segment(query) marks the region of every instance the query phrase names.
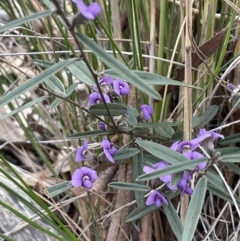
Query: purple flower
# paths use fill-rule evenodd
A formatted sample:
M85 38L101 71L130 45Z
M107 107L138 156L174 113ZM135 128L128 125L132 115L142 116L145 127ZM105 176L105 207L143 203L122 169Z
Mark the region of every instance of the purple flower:
M145 173L149 173L157 170L160 170L167 166L168 165L164 162L159 162L153 165L151 166L153 167L144 166L143 170ZM166 174L168 175L161 176L160 179L162 181L165 183L169 183L171 181L172 175L170 174Z
M188 172L184 172L183 178L181 179L177 185L177 187L181 192L182 193L181 196L184 192L185 193L189 195L192 195L193 191L188 185L188 184L191 180L191 176Z
M81 147L77 149L76 157L75 161L78 162L80 162L84 160L85 159L85 155L84 155L87 150L88 144L88 140L86 140L83 145L82 147L81 145Z
M109 85L112 84L114 79L112 77L108 76L104 76L99 82L100 85L105 84Z
M201 143L196 140L193 140L189 141L183 141L179 142L181 141L174 142L170 148L177 151L181 153L185 151L192 150L192 151L198 148L200 144Z
M199 134L199 138L201 138L205 139L209 137L210 135L213 141L214 141L219 138L224 139L224 136L218 133L214 132L207 132L206 129L202 128L204 129L200 129Z
M89 99L89 105L97 104L98 102L102 102L102 99L100 94L96 92L92 92L94 93L90 94ZM108 95L104 93L103 94L103 95L105 99L106 103L110 103L111 101Z
M129 89L130 89L128 84L125 82L121 80L114 80L113 83L113 87L115 92L119 95L128 95L129 91Z
M117 148L113 147L111 149L110 144L111 143L107 140L103 140L102 143L103 150L106 157L110 162L114 163L114 160L112 156L114 156L116 154L117 150Z
M161 203L166 203L164 204L168 205L168 201L166 199L163 195L156 191L152 191L150 195L148 197L146 201L146 205L151 206L149 205L156 204L157 207L159 207L163 204Z
M101 11L100 5L99 4L95 2L88 6L81 0L72 0L76 5L77 3L77 7L79 11L86 19L90 20L94 20Z
M151 117L153 114L153 108L151 106L144 104L143 105L142 104L140 108L141 110L141 115L144 120L148 120L152 118Z
M99 122L98 126L100 127L98 128L104 131L108 131L106 130L106 126L103 122Z
M228 89L232 91L233 89L233 84L232 83L228 83L227 86Z
M82 167L82 168L75 170L73 174L72 175L72 182L71 182L73 187L78 188L82 186L88 189L90 189L91 188L93 183L97 178L97 173L96 171L91 169L87 167Z
M204 157L201 153L194 151L193 152L190 150L185 152L182 154L191 160L194 160L199 159ZM200 170L202 170L206 167L207 163L208 162L204 161L202 163L197 165L197 168Z

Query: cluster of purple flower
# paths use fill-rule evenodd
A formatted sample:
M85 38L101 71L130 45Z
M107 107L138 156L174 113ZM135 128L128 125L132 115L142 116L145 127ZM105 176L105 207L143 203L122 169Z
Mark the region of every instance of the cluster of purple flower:
M92 188L93 183L97 178L97 172L88 167L84 166L74 171L73 175L72 176L72 183L73 187L78 188L82 186L88 189ZM76 162L81 162L88 159L90 155L91 159L93 155L88 149L88 140L86 140L82 146L77 149L76 158ZM117 148L111 146L110 142L107 140L103 140L101 144L104 153L106 158L111 162L114 163L114 161L113 157L117 152Z
M178 141L172 144L170 148L176 151L181 153L190 160L194 160L199 159L205 157L197 151L195 151L199 146L205 142L209 145L213 146L213 142L218 138L224 138L224 136L220 134L213 132L208 133L205 129L200 129L198 137L193 139L190 141ZM160 177L160 180L167 185L168 188L173 191L179 190L181 191L181 195L185 193L185 194L192 195L193 191L188 185L192 178L192 174L193 174L195 170L190 171L192 172L184 171L183 176L176 186L171 185L172 174L165 175ZM168 204L163 194L155 190L151 192L146 201L146 205L151 205L155 203L159 208L162 203ZM166 161L161 161L152 165L152 167L144 166L143 171L146 173L148 173L165 168L167 166L171 164ZM201 170L205 169L207 165L206 160L200 164L196 166L196 169Z
M115 94L124 96L128 94L130 88L128 84L122 80L114 79L108 76L104 76L99 82L102 92L103 90L103 95L105 99L106 103L110 103L111 99L110 97L112 93L114 90ZM78 169L73 173L72 178L72 185L75 187L80 187L82 186L89 189L91 188L93 183L96 179L97 175L96 171L88 167L83 167ZM88 141L86 140L82 146L77 149L76 162L80 162L86 160L94 159L94 154L88 150ZM111 147L111 143L107 140L103 140L101 144L103 149L103 152L107 160L114 163L113 156L117 153L117 148ZM149 120L153 114L153 108L148 105L142 105L141 108L140 120ZM89 97L89 105L97 104L97 103L102 101L101 95L97 91L96 85L93 89L97 92L91 93ZM103 122L99 122L99 129L106 131L106 126Z

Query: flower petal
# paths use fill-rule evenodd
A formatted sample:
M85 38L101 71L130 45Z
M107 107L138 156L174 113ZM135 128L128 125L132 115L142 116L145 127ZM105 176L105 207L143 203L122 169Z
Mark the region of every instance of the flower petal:
M106 157L110 162L114 163L114 161L113 157L112 157L107 149L104 149L104 153Z
M117 153L118 149L114 147L113 146L110 150L109 148L109 153L112 157L113 156Z
M94 18L98 15L99 15L99 14L101 11L100 5L97 3L96 2L92 3L89 7L88 5L88 11L92 13L91 14L95 17Z
M76 169L72 175L72 180L71 182L73 187L78 188L82 186L83 175L84 175L81 169L77 169L77 171Z
M155 191L153 191L148 197L146 201L146 205L150 206L151 205L155 203L156 195L157 197L157 192Z
M110 142L107 140L103 140L101 144L102 144L103 149L108 149L106 150L110 149Z
M75 160L76 162L80 162L84 160L85 159L84 152L86 149L87 151L88 144L88 140L86 140L83 145L82 147L81 145L81 147L77 149L77 152Z
M91 189L91 188L93 184L94 183L90 180L87 179L83 181L83 187L88 188L86 189Z
M156 169L146 166L145 167L144 165L143 170L145 173L150 173L156 170Z

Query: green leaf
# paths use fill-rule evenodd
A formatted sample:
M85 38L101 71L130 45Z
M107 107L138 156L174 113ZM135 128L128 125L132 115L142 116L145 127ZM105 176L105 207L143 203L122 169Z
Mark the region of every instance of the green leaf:
M240 142L240 133L239 133L237 134L236 134L229 136L224 139L220 141L219 142L220 145L227 145L236 143Z
M144 192L149 191L150 188L148 186L134 183L126 183L118 182L108 183L109 186L114 188L127 190L138 191Z
M161 137L170 138L172 138L170 137L174 134L174 130L171 126L167 126L163 128L161 127L159 127L155 128L155 131L159 134L160 134Z
M127 217L125 221L126 222L131 222L135 220L139 219L144 216L148 214L157 209L159 208L155 205L147 206L146 204L141 208L137 208L130 213Z
M160 177L167 174L172 174L184 171L185 170L191 170L195 168L196 166L197 165L207 160L203 158L196 160L188 160L187 162L183 162L175 164L175 163L171 165L165 167L165 168L151 172L151 173L144 174L138 177L137 180L141 181L145 181Z
M201 124L202 116L199 116L195 115L193 116L192 117L192 128L194 128L198 126L199 126L200 122Z
M54 92L61 94L65 94L65 90L64 86L60 80L59 78L58 78L54 75L48 78L48 79L44 81L47 86Z
M148 128L153 127L162 127L177 126L181 126L182 124L183 123L169 122L159 122L151 123L153 122L150 122L146 123L139 123L134 126L137 127L150 127Z
M140 78L149 85L172 85L177 86L188 87L197 89L201 89L201 88L194 86L185 84L185 83L179 81L173 80L163 76L156 74L143 71L134 70L133 72ZM111 76L115 78L121 78L120 74L115 71L115 69L107 69L109 70L105 70L105 74Z
M167 217L169 223L171 227L171 228L178 240L181 240L182 238L183 227L180 219L171 201L169 199L168 201L168 205L163 205L163 207L165 214Z
M233 201L231 197L228 193L228 191L224 191L219 188L216 186L208 183L207 189L213 194L226 201L233 204ZM240 201L239 198L238 198L234 195L235 198L237 203L239 204L237 205L240 205Z
M172 135L171 139L173 142L183 139L183 130L181 130L176 132Z
M64 61L63 61L52 66L45 70L37 76L31 79L13 90L9 92L3 97L0 100L0 107L1 107L8 103L12 100L17 98L20 95L27 92L28 90L32 89L39 84L43 82L47 78L51 76L65 67L74 61L76 60L74 59L69 59Z
M53 62L40 59L32 59L31 61L32 63L37 65L41 67L49 68L50 67L55 64Z
M107 105L110 113L111 113L112 116L118 116L126 113L127 107L123 105L112 103L108 103ZM89 112L95 115L102 116L107 116L109 115L106 109L104 104L102 103L98 103L100 104L96 104L91 106L90 105Z
M82 61L77 61L67 67L72 74L78 79L82 82L90 86L92 86L96 85L96 84L93 77L92 76L88 68L84 62Z
M165 160L171 163L175 163L175 164L183 162L188 162L189 164L189 159L187 158L183 155L165 146L155 143L151 141L139 140L137 140L136 143L148 152L162 160Z
M132 159L132 178L134 183L137 183L136 178L142 174L143 174L143 168L142 170L143 162L143 152L141 147L138 154L133 156ZM137 204L138 207L143 207L144 205L144 192L134 191L135 197ZM144 185L144 182L138 182L138 184L140 184Z
M236 163L240 163L240 152L237 153L227 154L221 156L221 161L224 163L229 162Z
M66 181L59 183L47 188L47 192L46 190L45 193L47 196L54 197L62 193L63 193L68 190L72 187L71 182L72 181Z
M79 84L79 82L76 82L74 83L66 89L65 94L65 96L69 96L76 88ZM63 102L63 99L56 98L52 103L51 106L52 109L56 108L57 106Z
M240 175L240 167L237 165L233 163L227 163L229 162L225 163L224 164L224 165L234 172L236 174Z
M41 97L36 99L26 104L21 106L22 107L17 108L14 110L2 116L0 116L0 120L3 120L23 110L33 106L34 105L48 98L48 96L43 96Z
M109 133L101 130L94 130L92 131L88 131L74 134L69 136L68 139L80 139L91 136L100 135L106 135Z
M191 199L187 212L182 236L182 241L192 241L194 234L195 233L199 218L200 217L203 204L204 201L207 188L207 178L205 177L201 177L203 178L200 178L196 186L192 196Z
M0 27L0 33L11 30L12 29L17 26L19 26L28 22L30 22L37 19L49 16L56 11L54 10L45 10L47 11L38 12L40 13L35 13L31 15L21 18L19 18L8 23L3 26Z
M218 152L220 152L221 155L225 155L226 154L240 152L240 148L238 147L224 147L226 148L215 149L215 153Z
M219 107L215 105L211 106L206 110L206 111L203 116L201 126L205 126L207 124L214 118L217 113L219 109Z
M118 73L121 79L123 79L132 84L135 86L144 93L153 98L157 100L161 100L159 93L150 86L143 80L140 78L132 71L119 61L111 55L109 54L95 42L83 34L81 33L76 33L76 34L80 41L92 50L92 52L108 66Z
M127 149L122 149L118 150L116 154L113 157L114 160L117 161L126 159L134 156L138 154L141 151L137 148L125 148Z

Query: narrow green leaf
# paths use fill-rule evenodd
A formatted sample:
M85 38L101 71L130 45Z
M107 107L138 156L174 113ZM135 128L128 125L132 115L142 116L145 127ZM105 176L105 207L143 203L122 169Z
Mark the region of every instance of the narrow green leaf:
M141 147L138 154L133 156L132 159L132 178L134 183L137 183L136 178L142 174L143 172L142 165L143 167L143 152ZM134 191L135 197L137 204L138 207L143 207L144 205L144 192ZM138 184L140 184L144 185L144 182L138 182Z
M92 76L89 70L86 65L83 61L78 61L71 64L67 67L72 74L78 79L82 82L90 86L92 86L96 85Z
M19 26L28 22L30 22L37 19L49 16L56 11L54 10L45 10L47 11L38 12L40 13L35 13L31 15L21 18L19 18L8 23L3 26L0 27L0 33L11 30L13 28L17 26Z
M222 155L233 153L240 152L240 148L238 147L224 147L226 148L215 149L215 152L220 152L221 156Z
M201 177L196 186L193 194L188 208L185 222L182 237L182 241L192 241L198 222L201 212L207 188L207 178L205 177Z
M234 172L236 174L240 175L240 167L237 165L233 163L224 163L224 165Z
M174 133L174 129L170 126L165 126L167 127L159 127L155 128L155 131L159 134L160 134L161 137L169 138L169 140Z
M110 113L111 113L112 116L118 116L126 113L127 107L123 105L112 103L108 103L107 105ZM90 105L89 112L96 115L104 116L108 116L109 115L106 109L104 104L102 103L98 103L100 104L96 104L91 106Z
M138 154L141 151L137 148L125 148L127 149L122 149L118 150L116 154L113 157L114 160L117 161L126 159L134 156Z
M183 155L167 147L160 144L155 143L151 141L139 140L137 140L136 143L148 152L162 160L165 160L173 164L173 163L178 164L176 163L187 162L189 163L189 159L187 158Z
M233 204L233 201L231 197L228 193L228 191L224 191L219 188L216 186L208 183L207 189L213 194L226 201ZM235 199L238 204L239 205L240 205L240 201L239 198L237 198L234 194Z
M219 107L215 105L211 106L206 110L206 111L203 116L201 126L205 126L207 124L214 118L217 113L219 109Z
M134 70L133 72L149 85L172 85L177 86L188 87L198 89L202 89L200 88L195 86L189 85L179 81L173 80L163 76L156 74L143 71ZM107 69L109 70L105 70L105 74L116 78L121 78L120 74L116 72L116 71L112 69Z
M202 116L199 116L195 115L193 116L192 117L192 128L194 128L198 126L201 122L202 118Z
M149 191L150 188L148 186L134 183L126 183L118 182L115 182L107 184L111 187L119 189L129 190L136 191L136 190L139 191L144 192Z
M160 177L167 174L172 174L184 171L185 170L191 170L195 168L196 166L197 165L205 161L207 161L203 158L196 160L188 160L187 162L183 162L175 164L175 163L171 165L165 167L165 168L151 172L151 173L144 174L138 177L137 180L141 181L145 181Z
M47 188L47 192L46 190L45 193L47 196L54 197L62 193L63 193L68 190L72 187L71 182L72 181L67 181L59 183Z
M178 240L181 240L182 238L183 227L180 219L171 201L169 199L168 201L168 205L163 205L163 207L165 214L167 217L169 223L171 227L171 228Z
M224 163L228 162L235 163L240 163L240 152L237 153L229 154L222 155L221 157L221 161Z
M108 66L113 69L119 74L121 79L123 79L137 87L139 90L157 100L161 100L159 93L150 86L143 80L137 76L134 72L127 68L126 66L109 54L96 43L92 40L83 34L81 33L76 33L80 41L92 50L95 55L100 59Z
M40 59L33 59L30 61L34 64L39 65L37 66L48 68L52 66L53 64L54 66L54 62L44 60Z
M139 123L134 126L137 127L150 127L148 128L153 127L162 127L177 126L181 126L182 124L183 123L169 122L159 122L151 123L153 122L150 122L146 123Z
M48 98L48 96L44 96L40 97L26 104L21 106L22 107L17 108L14 110L2 116L0 116L0 120L3 120L23 110L33 106L34 105Z
M69 96L76 88L79 84L79 82L76 82L74 83L66 89L65 94L65 96ZM52 103L51 106L52 109L56 108L57 106L63 102L63 99L56 98Z
M69 136L68 139L79 139L91 136L100 135L106 135L109 133L101 130L94 130L92 131L88 131L74 134Z
M63 61L52 66L45 70L37 76L31 79L13 90L9 92L3 97L0 100L0 107L1 107L8 103L12 100L16 98L20 95L27 92L29 90L33 88L44 81L44 80L57 72L61 70L68 65L74 61L76 60L74 59L69 59L64 61Z
M44 82L52 91L60 94L65 94L65 90L64 86L60 80L61 79L57 78L54 74L53 76L51 76L46 80Z
M137 208L130 213L127 217L125 221L127 222L131 222L139 219L155 210L159 208L155 205L147 206L146 204L141 208Z
M238 133L227 137L224 139L220 141L219 142L220 145L227 145L236 143L240 142L240 133Z

